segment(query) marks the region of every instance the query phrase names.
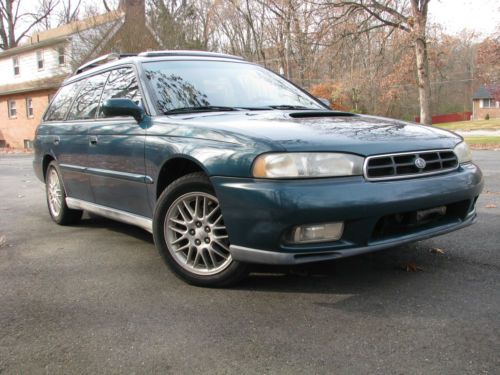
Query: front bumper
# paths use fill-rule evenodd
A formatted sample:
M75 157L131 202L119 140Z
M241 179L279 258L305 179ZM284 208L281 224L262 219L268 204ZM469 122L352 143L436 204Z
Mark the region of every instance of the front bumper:
M450 232L472 224L475 218L474 204L484 185L481 171L473 164L467 164L454 171L445 174L406 180L369 182L358 176L354 177L305 180L267 180L221 177L211 177L220 202L225 224L228 230L232 256L236 260L254 263L279 264L295 264L339 258L382 249L428 238ZM449 216L433 223L409 228L405 231L383 235L377 232L382 219L391 215L436 207L444 205L459 206L464 209L454 216ZM298 225L333 222L344 221L345 227L342 239L334 242L296 245L284 242L285 234Z

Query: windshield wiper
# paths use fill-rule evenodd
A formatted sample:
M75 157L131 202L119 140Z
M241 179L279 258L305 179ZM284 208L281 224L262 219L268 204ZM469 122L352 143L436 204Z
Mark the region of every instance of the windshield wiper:
M284 110L312 110L316 108L311 108L303 106L297 105L293 105L283 104L281 105L271 105L259 107L244 107L245 109L252 110L267 110L271 109Z
M204 112L227 111L236 111L241 110L240 108L223 106L198 106L194 107L185 107L175 108L164 112L165 115L172 114L194 113L199 112Z
M274 109L283 110L303 110L314 109L303 106L297 105L292 105L285 104L281 105L271 105L270 107Z

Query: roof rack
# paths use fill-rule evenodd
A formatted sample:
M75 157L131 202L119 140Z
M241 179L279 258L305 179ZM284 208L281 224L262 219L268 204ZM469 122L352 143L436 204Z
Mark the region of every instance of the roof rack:
M140 57L157 57L174 56L179 57L179 56L202 57L211 57L231 59L238 60L243 60L243 57L228 54L220 53L215 53L203 51L189 50L165 50L161 51L151 51L143 52L138 55Z
M79 74L85 71L95 67L106 63L111 61L118 60L124 58L133 56L137 56L137 54L130 54L132 53L125 54L112 53L105 55L97 58L86 63L81 66L76 70L75 75Z

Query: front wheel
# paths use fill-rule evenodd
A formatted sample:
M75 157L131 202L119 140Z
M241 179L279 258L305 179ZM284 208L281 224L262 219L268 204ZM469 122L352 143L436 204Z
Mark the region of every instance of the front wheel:
M157 203L153 224L153 231L155 244L169 266L175 273L190 284L201 286L227 286L238 281L246 275L247 266L232 259L230 251L228 235L219 204L209 180L203 173L193 173L180 178L171 184L161 195Z

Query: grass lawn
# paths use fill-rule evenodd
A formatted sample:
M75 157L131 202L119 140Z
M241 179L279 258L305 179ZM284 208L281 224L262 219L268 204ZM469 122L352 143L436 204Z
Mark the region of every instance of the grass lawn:
M500 148L500 136L474 136L472 137L465 137L466 142L471 145L498 145Z
M455 122L436 124L434 126L453 131L457 131L463 130L461 131L478 130L500 130L500 118L495 118L497 119L483 120L467 121Z

